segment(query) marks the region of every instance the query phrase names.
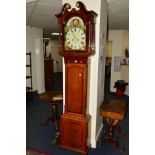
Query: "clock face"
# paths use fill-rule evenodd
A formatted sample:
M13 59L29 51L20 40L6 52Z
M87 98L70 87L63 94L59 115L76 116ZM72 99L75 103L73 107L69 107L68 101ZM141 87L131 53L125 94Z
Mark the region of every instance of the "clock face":
M85 50L86 44L86 36L83 30L79 28L72 28L67 32L66 37L66 48L74 50Z
M76 50L82 51L86 50L86 32L85 30L86 28L81 18L77 16L70 18L67 23L65 29L65 42L64 47L65 45L65 50L74 50L78 51Z

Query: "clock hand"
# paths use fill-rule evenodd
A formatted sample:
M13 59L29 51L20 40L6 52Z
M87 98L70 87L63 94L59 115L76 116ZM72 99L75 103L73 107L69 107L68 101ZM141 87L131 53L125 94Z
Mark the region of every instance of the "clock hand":
M71 31L74 38L76 41L76 37L75 34Z

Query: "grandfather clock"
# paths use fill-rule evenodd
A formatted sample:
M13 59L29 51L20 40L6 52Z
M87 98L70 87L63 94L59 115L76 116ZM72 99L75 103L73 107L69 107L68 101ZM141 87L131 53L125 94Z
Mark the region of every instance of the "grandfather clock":
M86 7L82 2L78 1L76 4L76 8L71 8L70 4L66 3L63 6L60 13L56 15L58 21L59 29L59 53L64 57L65 63L65 113L61 116L60 121L61 125L60 130L60 147L69 149L80 152L83 154L87 154L87 147L88 127L88 123L90 119L90 115L86 114L87 98L87 71L88 69L87 64L87 60L89 56L95 54L95 25L97 14L93 11L87 11Z

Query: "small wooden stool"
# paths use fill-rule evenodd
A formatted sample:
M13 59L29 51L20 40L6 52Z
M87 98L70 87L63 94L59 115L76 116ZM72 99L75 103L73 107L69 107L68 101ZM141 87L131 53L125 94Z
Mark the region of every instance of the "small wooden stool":
M51 106L51 110L53 115L51 115L47 118L46 122L41 124L41 126L47 126L50 121L54 121L54 122L56 133L56 134L60 133L58 131L58 121L60 117L58 115L58 104L62 104L63 98L63 93L60 91L48 91L44 93L39 96L41 100L46 102L50 102Z
M125 147L121 146L116 138L113 137L114 131L114 129L117 125L117 127L120 126L116 123L121 120L124 119L125 113L126 115L126 110L127 102L124 100L107 100L103 101L103 102L100 107L100 115L108 120L109 126L107 130L109 131L109 135L106 137L105 137L100 141L98 141L98 144L102 144L106 142L110 142L114 144L121 149L120 150L120 151L124 151Z

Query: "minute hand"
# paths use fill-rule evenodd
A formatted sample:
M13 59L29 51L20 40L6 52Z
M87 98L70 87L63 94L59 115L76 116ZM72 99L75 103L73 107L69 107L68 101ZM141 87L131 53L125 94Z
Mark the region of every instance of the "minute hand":
M75 33L76 29L72 31L71 31L74 38L76 40L77 35L76 37Z

